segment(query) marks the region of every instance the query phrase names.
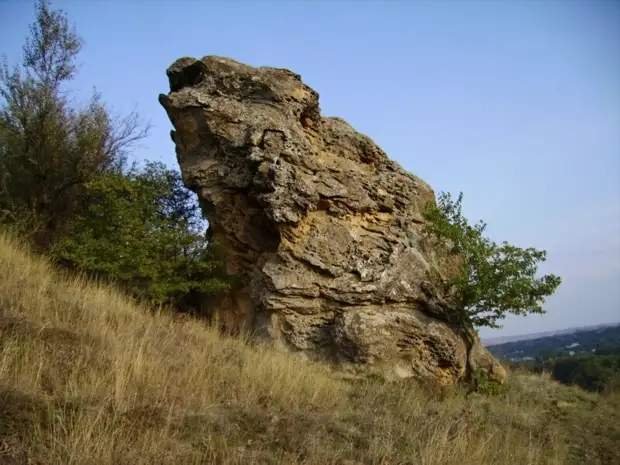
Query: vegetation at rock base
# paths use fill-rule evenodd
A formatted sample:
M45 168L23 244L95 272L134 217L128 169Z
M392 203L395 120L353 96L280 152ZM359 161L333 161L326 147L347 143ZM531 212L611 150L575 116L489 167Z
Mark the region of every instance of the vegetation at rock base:
M437 287L453 309L460 325L464 327L480 327L501 328L499 321L509 314L517 315L540 314L544 313L542 306L546 298L554 293L561 283L561 278L552 274L536 277L539 263L544 262L546 258L546 252L530 247L524 249L504 242L499 244L484 236L487 225L481 221L471 226L462 213L462 192L455 201L448 192L439 193L437 205L429 204L424 213L427 236L443 245L448 251L449 257L459 264L456 271L446 276L437 272L430 276L431 282Z
M0 239L0 463L77 464L307 464L495 464L615 464L620 460L620 397L586 392L552 382L548 376L514 372L504 391L493 396L465 393L459 388L421 387L411 382L345 381L322 366L223 336L198 321L165 312L154 313L127 300L111 287L54 272L51 266L1 234Z
M130 149L148 134L149 126L142 123L136 111L124 117L113 116L96 91L86 106L79 106L71 97L69 85L76 72L76 60L83 44L77 32L71 28L64 11L52 9L48 1L37 1L36 17L24 46L22 63L11 69L6 58L0 71L0 224L28 238L39 251L46 252L66 267L114 282L133 296L155 303L170 304L183 308L203 306L204 300L230 290L231 280L225 276L222 259L216 244L208 241L204 231L205 225L193 193L184 187L179 173L157 163L148 163L141 169L129 162Z

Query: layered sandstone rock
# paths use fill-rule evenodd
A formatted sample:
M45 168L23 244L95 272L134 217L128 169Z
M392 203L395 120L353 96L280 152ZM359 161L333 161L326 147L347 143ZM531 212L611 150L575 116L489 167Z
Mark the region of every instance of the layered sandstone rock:
M159 97L175 129L171 132L185 184L197 192L210 226L227 251L228 272L242 277L244 287L221 303L216 312L229 330L266 338L282 347L367 371L406 377L433 378L449 384L466 374L467 349L462 337L447 323L448 315L425 285L428 270L439 266L436 252L424 245L422 211L427 202L434 202L434 193L427 184L392 161L371 139L357 132L342 119L321 117L317 92L305 85L297 74L284 69L252 67L226 58L209 56L202 59L182 58L169 67L170 94ZM475 337L469 364L502 378L503 370Z

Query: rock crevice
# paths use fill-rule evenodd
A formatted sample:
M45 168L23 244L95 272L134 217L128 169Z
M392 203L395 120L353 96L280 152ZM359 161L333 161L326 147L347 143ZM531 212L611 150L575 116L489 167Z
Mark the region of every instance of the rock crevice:
M185 184L197 193L213 234L219 238L227 252L227 271L241 278L243 289L219 303L217 312L229 331L250 333L271 340L284 349L301 351L311 357L334 360L353 369L403 377L431 378L449 384L463 377L467 368L467 348L462 338L441 314L425 283L428 269L442 270L434 252L423 245L423 207L435 198L430 186L395 163L368 137L359 133L342 119L321 117L318 93L303 83L300 76L286 69L249 66L227 58L208 56L201 59L180 58L167 69L171 91L159 97L175 129L171 133ZM476 339L475 366L501 378L504 370Z

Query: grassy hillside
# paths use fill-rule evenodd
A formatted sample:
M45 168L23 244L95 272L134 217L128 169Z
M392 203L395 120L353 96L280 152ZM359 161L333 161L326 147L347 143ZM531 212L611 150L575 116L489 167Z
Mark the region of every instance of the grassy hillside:
M418 387L411 382L385 383L378 380L351 382L334 377L325 368L237 340L223 338L197 321L135 307L121 295L105 286L55 275L50 266L0 234L0 463L5 464L311 464L401 464L444 465L605 464L620 463L620 398L604 397L553 383L544 377L514 374L504 395L492 397Z

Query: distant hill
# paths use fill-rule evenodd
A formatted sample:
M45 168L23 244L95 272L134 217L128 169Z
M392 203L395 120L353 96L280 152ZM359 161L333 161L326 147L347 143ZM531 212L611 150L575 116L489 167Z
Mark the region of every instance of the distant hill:
M596 330L611 327L620 326L620 322L615 323L611 323L581 327L574 327L551 331L534 333L521 335L489 338L484 338L482 341L487 347L497 345L514 342L529 340L538 339L560 335L571 334Z
M606 346L620 346L620 323L600 325L584 328L574 328L551 332L540 333L526 336L517 337L507 341L505 337L502 343L493 343L485 342L490 352L497 357L514 361L532 360L543 353L552 353L556 355L572 355L588 353L596 353L597 349Z

